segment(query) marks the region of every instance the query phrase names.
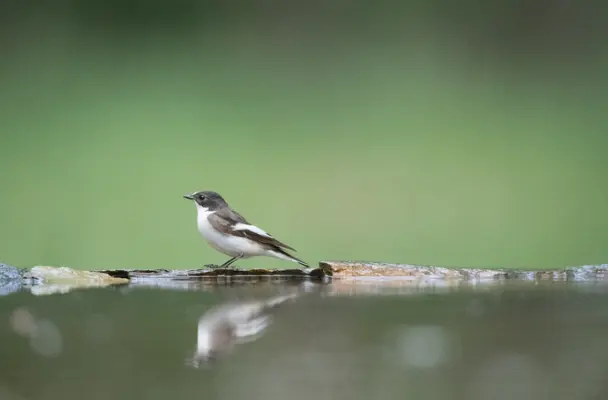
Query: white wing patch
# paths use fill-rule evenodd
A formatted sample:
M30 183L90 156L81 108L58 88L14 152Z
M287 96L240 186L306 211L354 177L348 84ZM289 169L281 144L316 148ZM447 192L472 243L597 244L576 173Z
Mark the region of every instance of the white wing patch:
M263 236L270 237L272 236L266 232L258 227L253 225L245 224L241 223L237 223L233 228L233 230L247 230Z

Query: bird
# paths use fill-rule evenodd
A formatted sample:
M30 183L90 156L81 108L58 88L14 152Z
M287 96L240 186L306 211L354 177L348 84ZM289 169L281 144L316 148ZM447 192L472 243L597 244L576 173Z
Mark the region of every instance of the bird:
M311 268L307 263L288 253L285 249L296 251L294 248L278 240L262 229L249 223L244 217L230 207L221 195L213 191L199 191L182 196L186 199L191 200L195 203L197 211L197 226L200 233L209 245L216 250L231 257L231 258L217 268L224 269L230 267L236 260L245 259L257 256L265 256L297 263L307 268Z

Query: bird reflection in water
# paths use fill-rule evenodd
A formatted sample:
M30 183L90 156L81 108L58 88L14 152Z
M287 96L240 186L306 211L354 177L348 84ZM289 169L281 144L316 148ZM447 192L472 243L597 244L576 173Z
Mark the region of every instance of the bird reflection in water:
M201 316L198 324L197 347L192 357L186 360L186 365L197 368L203 365L208 365L230 354L236 345L254 341L263 335L264 331L272 322L271 310L288 301L296 298L299 294L290 294L275 297L265 300L224 304L211 309Z

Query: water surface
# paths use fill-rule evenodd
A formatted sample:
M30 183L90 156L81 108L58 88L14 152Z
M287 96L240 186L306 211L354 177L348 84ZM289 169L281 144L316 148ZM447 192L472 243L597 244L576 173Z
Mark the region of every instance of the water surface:
M60 295L35 296L25 292L5 296L0 303L0 399L208 399L428 399L555 399L601 399L608 395L608 298L604 283L529 282L451 287L444 285L417 287L413 284L359 283L334 283L324 284L291 284L265 283L216 286L199 285L183 291L154 288L123 288L83 290ZM263 314L254 314L245 325L236 320L254 310L257 302L283 298L287 301ZM229 333L236 325L236 333L250 336L233 341ZM204 331L199 340L198 324L201 317L207 320ZM197 341L209 340L196 358Z

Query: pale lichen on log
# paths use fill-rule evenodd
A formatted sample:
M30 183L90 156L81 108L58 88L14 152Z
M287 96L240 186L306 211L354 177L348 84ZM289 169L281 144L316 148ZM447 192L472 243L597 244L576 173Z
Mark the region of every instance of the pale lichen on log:
M129 279L114 277L107 274L93 271L88 271L76 270L65 267L36 266L24 273L24 277L29 283L29 287L32 294L39 295L62 293L67 293L74 289L89 288L99 288L122 284L129 284Z
M323 261L319 263L322 268L331 270L334 278L366 278L370 277L417 278L451 280L455 279L460 280L499 280L503 279L518 280L596 280L608 278L608 264L573 267L557 270L522 270L512 269L452 268L445 267L375 262L351 261Z

